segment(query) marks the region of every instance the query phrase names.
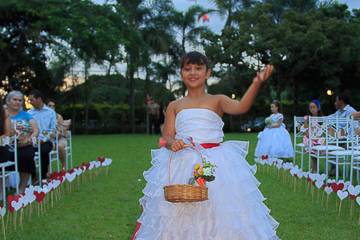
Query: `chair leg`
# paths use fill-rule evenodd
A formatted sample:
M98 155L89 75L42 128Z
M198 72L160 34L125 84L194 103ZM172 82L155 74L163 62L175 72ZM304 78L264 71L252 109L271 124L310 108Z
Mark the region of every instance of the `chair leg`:
M338 181L339 175L339 160L337 155L336 157L336 181Z
M325 159L325 173L327 177L328 178L329 178L328 167L328 161L329 160Z
M318 175L320 171L320 160L318 157L317 162L317 171L316 171Z
M302 148L301 155L301 168L303 171L304 157L304 148Z
M6 195L6 189L5 184L6 186L5 179L5 167L2 167L2 191L3 203L3 207L6 208L6 202L7 204Z

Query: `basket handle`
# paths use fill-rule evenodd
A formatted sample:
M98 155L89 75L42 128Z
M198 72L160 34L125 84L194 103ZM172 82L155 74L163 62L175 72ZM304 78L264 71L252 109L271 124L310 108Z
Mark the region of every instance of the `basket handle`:
M171 180L171 165L173 154L175 154L175 152L171 151L169 158L168 171L168 182L170 186ZM202 154L199 149L197 149L194 145L190 144L188 144L184 146L186 147L184 148L190 148L194 150L198 153L199 153L199 154L201 158L203 164L204 162L204 158Z

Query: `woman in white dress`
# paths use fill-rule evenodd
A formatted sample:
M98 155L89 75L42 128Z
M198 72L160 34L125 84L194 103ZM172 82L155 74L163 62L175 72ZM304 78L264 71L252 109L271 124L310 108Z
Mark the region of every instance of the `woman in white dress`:
M223 113L234 114L245 113L250 108L261 85L271 74L273 66L268 66L254 78L253 83L240 102L223 95L210 95L205 92L205 81L210 75L207 58L198 52L190 52L183 57L181 67L181 75L188 90L188 96L169 104L166 114L163 138L166 140L167 146L157 150L152 150L152 167L143 174L147 183L143 191L144 195L139 201L144 211L138 221L137 230L134 234L133 239L142 240L221 240L229 239L234 240L255 240L278 239L275 231L279 224L269 215L269 209L262 203L265 199L258 188L259 183L254 176L255 168L249 165L245 158L248 150L248 142L234 141L223 142L223 122L221 118ZM201 161L199 154L192 149L186 147L185 140L190 137L198 145L206 160L217 166L214 181L207 183L209 191L209 200L195 203L170 203L165 200L163 186L170 184L186 184L192 175L194 166ZM171 172L171 177L169 177L169 158L172 153Z
M271 105L271 111L272 113L265 121L267 125L263 131L259 133L258 137L258 141L255 152L255 157L264 159L271 158L292 158L294 153L291 138L289 132L287 131L283 122L284 118L280 111L280 101L274 100Z

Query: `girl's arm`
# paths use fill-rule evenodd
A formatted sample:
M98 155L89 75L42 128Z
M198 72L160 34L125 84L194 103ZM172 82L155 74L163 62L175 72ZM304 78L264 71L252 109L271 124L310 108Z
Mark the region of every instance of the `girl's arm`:
M184 142L181 140L176 140L175 137L176 132L175 125L176 111L175 106L175 102L171 102L168 106L166 111L165 118L163 134L163 137L166 142L166 147L171 150L175 152L180 150L186 147Z
M275 122L269 126L271 127L269 128L277 128L281 126L284 118L283 115L278 113L279 114L277 114L273 117L276 117L276 122Z
M282 119L280 120L279 120L273 124L268 127L270 128L276 128L280 127L282 123Z
M241 114L245 113L249 110L253 103L257 95L262 83L268 79L271 75L273 70L273 66L271 65L267 65L265 69L260 72L258 72L256 77L254 78L253 82L244 95L240 101L234 100L224 95L221 96L219 101L221 110L225 113L236 115L237 114Z

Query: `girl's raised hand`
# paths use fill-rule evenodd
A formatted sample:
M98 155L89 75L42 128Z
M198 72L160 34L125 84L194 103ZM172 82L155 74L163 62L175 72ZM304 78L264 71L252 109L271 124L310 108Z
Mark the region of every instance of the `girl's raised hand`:
M183 140L177 140L171 144L171 150L175 152L179 151L187 147L187 146L184 142Z
M274 68L273 65L266 65L265 69L261 70L263 71L257 72L257 75L255 79L254 80L254 81L265 82L272 74Z

